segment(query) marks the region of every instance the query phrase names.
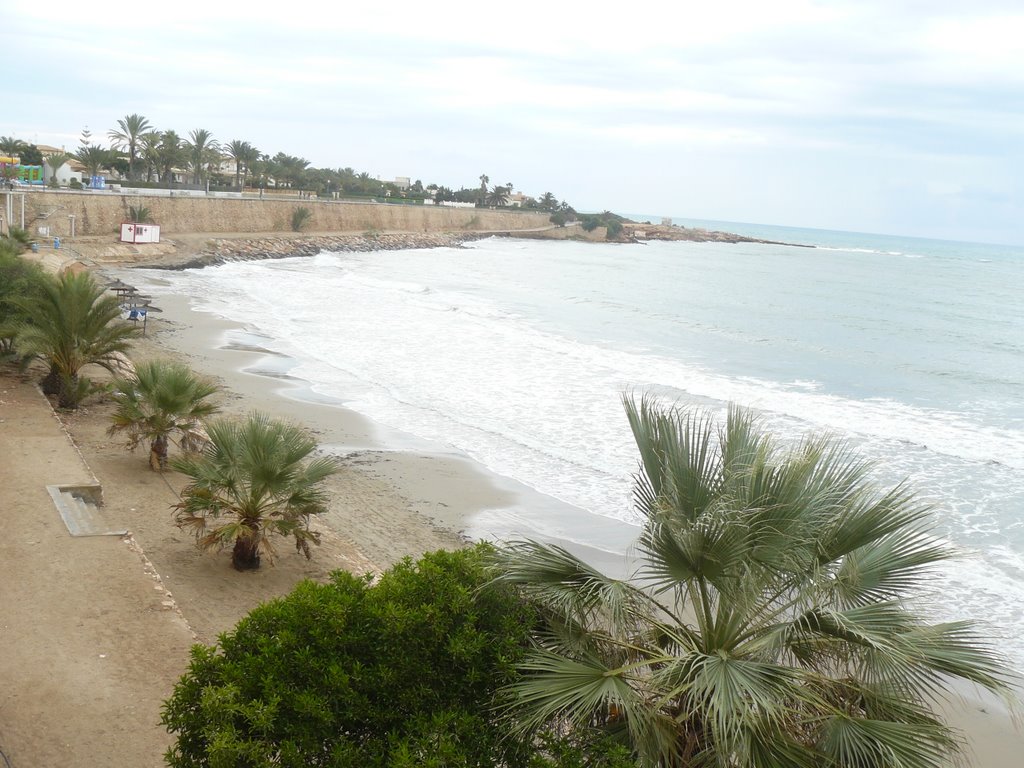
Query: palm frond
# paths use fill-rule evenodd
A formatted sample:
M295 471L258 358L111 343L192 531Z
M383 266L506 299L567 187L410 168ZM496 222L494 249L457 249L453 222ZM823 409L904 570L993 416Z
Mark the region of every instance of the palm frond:
M778 444L751 413L732 407L721 429L708 414L661 407L650 396L623 400L640 455L634 500L645 523L634 550L640 562L630 579L612 580L558 547L523 541L496 553L497 578L515 585L539 607L544 625L514 687L511 706L523 727L608 728L625 735L643 765L732 768L832 766L836 768L933 768L959 753L961 741L931 710L953 679L967 680L1010 699L1015 676L970 623L934 624L913 610L930 572L955 552L933 534L933 508L904 485L880 490L872 480L872 466L844 443L825 436L808 437L790 449Z
M320 536L309 528L309 517L326 511L328 498L320 483L339 468L336 460L326 457L308 459L317 446L315 440L302 429L255 412L243 420L217 419L205 424L208 440L201 453L176 457L171 464L192 480L183 491L181 501L175 506L178 525L195 529L207 546L223 546L230 541L248 540L253 550L273 562L276 553L270 538L275 534L294 537L298 551L309 557L311 544L319 544ZM229 519L208 531L209 520L223 517Z

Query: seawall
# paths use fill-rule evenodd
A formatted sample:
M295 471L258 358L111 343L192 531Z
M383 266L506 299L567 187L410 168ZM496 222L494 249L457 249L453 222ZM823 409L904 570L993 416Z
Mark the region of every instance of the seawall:
M116 235L122 222L129 220L129 207L148 207L152 223L160 225L162 235L198 233L262 233L291 232L292 213L301 206L310 209L312 216L303 228L304 233L331 232L399 231L403 232L510 231L550 227L547 213L448 207L292 199L237 199L194 197L144 197L108 192L58 192L39 190L13 193L14 224L20 224L21 195L24 194L26 228L35 236L40 226L48 228L48 236L70 237L73 218L76 236Z

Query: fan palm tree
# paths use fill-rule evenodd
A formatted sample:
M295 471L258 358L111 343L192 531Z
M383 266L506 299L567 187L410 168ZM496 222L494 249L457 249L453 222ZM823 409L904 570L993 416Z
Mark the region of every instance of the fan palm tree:
M709 416L660 408L647 399L625 403L641 459L634 497L645 524L636 546L639 564L631 579L609 579L559 547L529 542L513 544L499 556L503 581L517 583L546 610L549 622L513 691L521 729L557 724L565 731L595 729L620 736L633 749L640 766L750 768L763 766L900 767L920 768L944 765L961 748L961 737L934 714L930 705L952 679L965 679L1009 698L1011 675L968 622L930 623L908 601L951 550L930 535L931 509L902 486L881 492L869 481L869 467L842 444L811 437L785 451L747 413L733 408L724 427L716 430Z
M488 193L489 176L486 174L481 174L480 181L479 204L481 205L485 204Z
M165 470L168 463L168 444L176 432L179 436L178 444L183 451L192 452L200 450L206 443L206 437L200 423L219 409L208 399L219 390L216 385L197 376L186 364L157 359L138 364L133 376L115 380L113 390L117 405L108 433L112 436L121 433L127 434L127 447L132 450L146 440L150 445L150 465L153 470Z
M253 412L244 420L219 419L207 424L209 443L202 453L172 460L172 466L192 479L175 508L177 526L193 530L200 548L223 548L233 543L232 564L238 571L258 568L264 555L272 562L275 553L269 536L276 534L294 537L297 550L310 558L310 543L319 544L319 534L309 529L310 516L326 511L327 496L320 483L339 469L332 458L308 459L317 446L315 440L300 428Z
M43 391L48 394L58 394L60 407L74 409L92 390L89 380L80 376L81 369L88 365L97 365L117 374L122 362L121 356L128 350L130 339L137 334L137 328L120 320L120 307L116 297L105 294L88 273L74 274L67 272L56 279L50 279L45 282L39 295L25 298L18 303L27 320L16 337L16 346L23 354L41 359L49 364L49 372L43 382Z
M119 130L109 130L108 135L112 142L112 148L128 152L129 178L133 180L137 179L135 171L135 163L139 153L141 137L147 132L152 131L153 127L145 117L133 113L118 120Z

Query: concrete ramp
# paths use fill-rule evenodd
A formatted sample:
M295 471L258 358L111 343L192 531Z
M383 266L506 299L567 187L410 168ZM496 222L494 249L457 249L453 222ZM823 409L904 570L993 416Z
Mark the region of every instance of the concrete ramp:
M102 488L97 484L76 484L72 485L47 485L47 490L62 518L71 536L101 536L106 535L123 536L128 532L125 528L118 529L108 524L100 508L102 504Z

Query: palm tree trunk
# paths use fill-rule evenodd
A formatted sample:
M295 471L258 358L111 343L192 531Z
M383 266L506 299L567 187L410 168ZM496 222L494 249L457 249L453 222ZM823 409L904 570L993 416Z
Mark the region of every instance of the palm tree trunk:
M61 392L61 376L56 366L51 364L48 374L43 379L40 384L43 393L47 395L55 395Z
M79 406L78 385L79 378L77 374L68 376L61 376L59 381L58 406L63 409L74 410Z
M247 536L240 536L236 538L232 555L232 564L235 569L241 571L258 569L260 566L259 543L258 532L255 527L251 527L251 534Z
M167 468L168 460L168 440L166 436L162 435L154 439L151 444L150 463L151 468L155 471L162 471Z

